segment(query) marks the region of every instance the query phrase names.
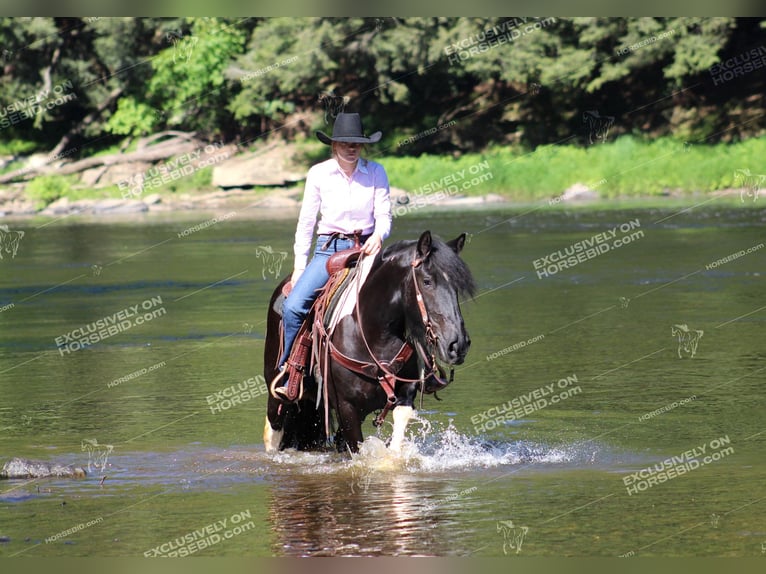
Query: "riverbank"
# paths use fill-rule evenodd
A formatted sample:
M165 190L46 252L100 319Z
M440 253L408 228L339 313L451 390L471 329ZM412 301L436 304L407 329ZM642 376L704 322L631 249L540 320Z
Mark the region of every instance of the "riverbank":
M421 209L485 207L495 205L552 207L637 202L646 206L663 206L670 202L692 205L727 197L731 203L757 206L762 189L766 187L766 175L760 175L761 158L766 154L766 137L725 145L707 146L664 139L648 142L625 136L616 141L589 146L542 146L533 151L507 147L491 148L482 153L447 156L393 156L371 146L367 156L385 165L391 183L392 209L397 218ZM3 218L134 215L155 212L250 210L262 217L283 209L291 213L299 208L305 174L309 166L326 157L327 149L316 142L293 144L276 141L238 152L237 146L214 146L200 142L189 144L194 150L158 163L123 163L115 173L99 171L98 177L50 175L0 186L0 222ZM7 162L23 170L23 162Z
M225 215L229 218L261 220L295 219L300 209L301 188L292 187L266 190L235 190L173 196L149 196L143 200L111 198L98 199L60 200L41 210L34 209L30 204L16 203L18 210L8 210L6 206L0 205L0 224L16 221L57 221L66 219L80 222L133 221L175 219L191 219ZM748 197L749 190L732 188L709 194L700 194L633 197L606 199L574 194L533 201L518 201L495 194L480 196L454 195L429 202L421 199L412 199L401 190L392 192L392 211L395 218L427 213L485 209L511 211L566 210L655 209L690 210L699 206L758 208L762 206Z

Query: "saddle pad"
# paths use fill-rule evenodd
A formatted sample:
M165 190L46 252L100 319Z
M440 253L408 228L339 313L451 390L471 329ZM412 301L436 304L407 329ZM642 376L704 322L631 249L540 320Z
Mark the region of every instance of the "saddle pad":
M278 297L274 301L272 309L281 317L282 315L283 307L286 296L281 291Z
M325 320L328 334L332 334L338 323L346 316L352 314L356 304L357 294L367 277L376 258L371 256L361 258L347 280L345 280L335 297L335 302L333 308L328 312L328 316Z

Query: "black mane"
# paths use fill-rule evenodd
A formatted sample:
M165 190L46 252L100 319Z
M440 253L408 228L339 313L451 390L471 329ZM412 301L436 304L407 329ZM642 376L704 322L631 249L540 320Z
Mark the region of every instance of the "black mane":
M448 276L451 283L455 285L458 293L473 297L475 290L475 283L469 268L466 264L453 249L438 237L432 235L432 248L426 264L429 272L442 271ZM381 257L383 261L393 261L407 268L415 257L417 240L400 240L386 247L383 251Z

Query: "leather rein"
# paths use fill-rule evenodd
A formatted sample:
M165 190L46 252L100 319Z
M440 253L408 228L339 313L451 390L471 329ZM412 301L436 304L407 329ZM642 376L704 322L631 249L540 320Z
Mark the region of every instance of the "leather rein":
M423 258L414 258L410 265L411 274L416 296L416 300L425 332L426 345L429 351L427 354L420 341L415 342L416 349L410 342L405 340L398 352L390 361L382 361L374 354L364 334L359 313L359 293L361 286L357 284L357 298L355 303L354 312L359 328L359 333L373 362L360 361L347 356L338 349L327 336L326 340L330 356L343 367L359 375L377 379L387 395L386 405L373 421L374 426L378 427L382 424L388 412L396 406L395 383L421 383L421 399L425 388L425 381L431 379L435 380L439 389L446 387L454 379L454 369L450 369L450 379L446 380L444 370L436 363L435 348L438 338L434 331L422 293L417 281L415 271L423 262ZM425 368L421 377L414 379L402 377L397 374L409 360L416 350L424 364Z

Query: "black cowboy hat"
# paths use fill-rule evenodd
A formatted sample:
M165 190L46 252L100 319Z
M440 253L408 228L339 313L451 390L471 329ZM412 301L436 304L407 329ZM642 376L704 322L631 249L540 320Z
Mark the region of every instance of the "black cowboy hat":
M368 137L363 135L361 119L359 113L339 113L335 121L333 128L333 133L331 137L321 131L316 131L316 135L321 142L328 145L333 142L360 143L375 143L379 141L382 135L382 131L377 131Z

